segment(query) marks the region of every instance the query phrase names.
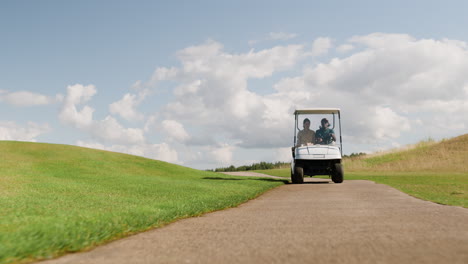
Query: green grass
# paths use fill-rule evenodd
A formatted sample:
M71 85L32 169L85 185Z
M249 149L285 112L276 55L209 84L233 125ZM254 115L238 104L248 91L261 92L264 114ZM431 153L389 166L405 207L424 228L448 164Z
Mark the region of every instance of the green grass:
M69 252L84 250L127 235L165 225L178 219L200 215L207 212L235 206L259 195L267 190L283 184L282 180L237 177L197 170L162 162L129 155L62 145L15 142L0 142L0 263L24 262L57 256Z
M410 173L392 172L368 172L364 173L347 173L344 179L351 180L370 180L379 183L388 185L408 194L421 199L426 200L445 205L460 206L468 208L468 175L463 173L447 173L445 174L429 172L414 172Z

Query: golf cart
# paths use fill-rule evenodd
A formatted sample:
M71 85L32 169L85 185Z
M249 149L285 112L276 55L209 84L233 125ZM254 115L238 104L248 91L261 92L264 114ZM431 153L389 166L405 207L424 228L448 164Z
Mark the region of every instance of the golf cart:
M292 183L304 183L304 176L329 175L334 183L339 183L343 182L344 175L341 162L342 158L342 147L341 128L340 109L336 108L316 108L312 109L295 110L294 114L295 118L294 135L294 145L292 149L291 177ZM301 130L300 125L305 128ZM322 125L324 127L319 129Z

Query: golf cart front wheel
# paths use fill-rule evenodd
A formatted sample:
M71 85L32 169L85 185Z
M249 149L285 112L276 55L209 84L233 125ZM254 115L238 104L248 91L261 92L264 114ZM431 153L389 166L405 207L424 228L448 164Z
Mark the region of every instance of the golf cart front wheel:
M335 183L342 183L344 178L344 174L342 164L337 163L336 165L335 163L335 168L332 174L332 181Z
M298 166L295 166L294 170L294 174L290 175L292 176L292 183L299 184L304 182L304 175L303 168Z

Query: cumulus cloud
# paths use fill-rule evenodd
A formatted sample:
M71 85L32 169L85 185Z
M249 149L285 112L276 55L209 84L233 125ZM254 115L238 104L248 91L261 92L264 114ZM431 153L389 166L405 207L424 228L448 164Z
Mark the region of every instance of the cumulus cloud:
M347 133L350 140L363 143L374 143L379 140L388 140L398 138L402 132L410 130L410 122L408 118L400 115L388 107L375 106L368 109L369 113L371 113L368 117L357 120L356 125L350 124L349 131L355 131L355 133Z
M270 32L269 34L269 38L273 40L289 40L297 37L297 34L293 33L277 32Z
M278 87L278 91L286 98L292 98L291 92L285 91L287 86L296 83L305 83L293 92L301 91L310 98L317 99L315 106L340 106L345 112L345 133L360 142L379 141L397 138L405 131L411 129L411 119L422 121L427 128L435 128L432 121L419 118L429 115L431 120L447 119L448 109L456 109L461 111L457 114L448 115L458 119L456 124L466 124L468 120L464 115L458 114L466 109L467 95L465 88L468 81L466 74L468 67L468 52L461 43L444 40L422 39L415 39L408 35L388 34L382 34L378 33L365 36L352 37L349 41L355 45L361 45L362 50L342 59L336 58L327 63L321 63L304 71L303 75L296 78L286 79ZM361 135L370 131L374 131L366 135ZM301 100L295 100L300 104Z
M124 145L120 145L116 144L108 146L97 142L93 142L83 141L80 140L76 142L76 145L89 148L98 149L135 155L149 158L164 161L171 163L176 163L181 164L183 163L179 160L177 151L171 148L167 143L155 144L146 144Z
M285 41L293 39L297 37L297 34L293 33L279 32L270 32L268 35L263 37L264 38L252 40L248 41L249 45L253 45L260 42L267 41Z
M322 55L327 54L329 50L332 46L332 41L330 38L324 37L320 37L313 41L311 55L314 56L318 56Z
M236 139L258 145L272 143L275 139L265 141L261 134L258 134L258 127L266 128L279 123L275 121L279 116L272 116L268 122L263 122L260 117L276 114L276 107L281 103L274 104L248 89L248 79L260 79L272 76L276 72L286 70L296 65L298 61L303 59L303 46L295 45L279 46L257 52L251 51L244 54L232 54L224 52L221 44L213 41L209 41L202 45L189 47L177 53L183 67L171 70L160 68L156 70L155 75L161 76L161 72L172 72L170 80L179 82L174 91L175 100L168 103L164 108L162 114L167 119L181 121L185 124L198 127L206 127L213 133L227 134L227 137ZM154 77L150 79L163 79Z
M28 122L26 126L22 126L14 122L10 121L0 121L0 140L28 141L33 142L37 142L36 138L41 135L49 132L52 130L48 124L39 124L32 122Z
M143 129L137 128L126 128L121 125L116 119L110 116L108 116L102 120L96 121L89 127L90 131L94 137L98 138L104 141L117 143L132 144L141 143L145 142L145 139Z
M90 85L84 86L80 84L76 84L67 87L67 93L64 99L61 111L59 115L59 119L64 123L72 125L77 127L83 129L87 128L92 125L94 109L86 105L80 110L76 107L85 103L91 99L97 92L94 85Z
M109 115L101 120L94 120L93 115L94 109L87 104L97 92L96 88L92 85L85 86L80 84L67 86L67 93L64 99L62 108L59 114L59 119L64 123L72 126L86 133L95 140L89 141L78 140L76 145L86 147L131 154L165 161L173 163L183 163L179 160L177 151L166 143L152 144L147 142L144 133L149 132L157 120L157 116L154 115L147 119L144 128L126 128L113 117ZM116 114L127 120L134 118L142 120L144 119L143 115L137 112L135 108L148 94L148 90L142 89L137 95L127 94L120 100L110 105L109 110L112 114ZM171 135L177 139L183 139L187 136L185 130L174 121L167 120L166 125L168 129L181 129Z
M12 105L20 107L27 107L32 106L47 105L56 103L62 101L62 96L58 94L54 97L47 96L42 94L25 91L14 92L0 91L0 100Z
M164 133L166 133L171 141L184 142L190 138L189 134L186 131L183 125L180 123L174 120L165 120L163 121L162 122L162 126Z
M144 115L136 110L136 108L145 98L148 94L148 90L146 89L137 94L132 94L128 93L124 95L122 99L113 103L109 105L109 109L110 113L118 115L124 119L128 121L141 121L144 119Z
M468 58L465 42L449 40L416 39L408 35L375 33L363 36L355 36L338 46L337 52L352 52L344 57L306 65L298 75L285 77L273 84L274 92L267 94L257 94L248 80L268 78L281 71L293 68L308 58L328 53L333 45L331 38L317 38L314 42L312 52L307 52L302 45L279 46L268 49L239 54L225 52L221 43L209 41L201 45L188 47L177 53L182 66L178 68L158 68L152 78L161 82L168 80L177 83L174 89L174 100L167 103L160 114L169 120L178 120L191 127L204 127L218 137L214 141L228 140L237 147L248 148L276 148L291 145L291 114L295 108L308 107L341 107L345 117L343 121L345 137L356 143L380 143L393 141L418 126L428 125L435 128L425 116L430 116L438 120L457 123L456 129L462 129L468 121L464 115L451 113L451 118L446 117L450 110L466 111L468 77L466 77Z
M67 94L65 97L62 108L59 114L59 118L63 123L68 124L88 133L96 138L106 142L128 144L143 143L145 140L143 129L137 128L125 128L114 118L110 116L105 117L103 120L94 120L93 115L94 109L88 105L84 105L80 110L78 109L81 105L86 103L95 95L97 91L94 85L88 85L86 86L79 84L78 84L67 87Z
M227 144L222 144L211 149L209 153L212 160L213 159L217 162L223 166L227 166L233 164L233 153L234 147Z
M341 53L343 53L351 51L355 48L353 45L349 44L344 44L337 47L337 51Z
M398 144L398 139L410 135L424 139L428 131L436 131L431 135L444 135L450 131L457 133L466 133L468 105L468 45L461 41L442 39L418 39L408 35L377 33L352 37L342 43L335 43L331 38L325 37L314 39L312 50L301 45L282 45L256 51L252 50L242 53L227 52L221 43L212 40L180 50L176 55L181 65L177 67L158 67L146 82L137 81L132 88L136 90L168 88L172 93L171 99L158 106L158 112L146 116L138 112L137 108L144 100L137 94L128 93L109 107L110 113L128 120L141 120L144 128L125 128L114 118L109 116L102 120L93 120L94 109L86 105L95 92L94 88L77 85L66 94L61 114L61 120L89 133L93 138L111 145L108 149L170 161L186 162L190 161L211 160L222 166L233 164L236 152L248 149L269 148L278 159L284 160L290 153L287 148L292 144L293 110L297 108L324 107L338 107L342 109L343 125L343 137L346 144L366 144L363 149ZM148 143L144 133L159 133L166 142L155 144ZM332 57L331 51L339 52L339 56L320 61L320 55L326 54ZM270 85L271 90L260 93L258 87L264 83ZM332 50L334 43L338 48Z

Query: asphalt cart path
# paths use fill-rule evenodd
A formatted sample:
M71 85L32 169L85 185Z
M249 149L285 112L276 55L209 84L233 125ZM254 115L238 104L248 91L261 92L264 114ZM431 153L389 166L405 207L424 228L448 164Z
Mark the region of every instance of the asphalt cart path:
M146 232L107 244L88 252L71 254L58 259L40 263L110 263L268 263L446 263L468 263L468 210L460 207L445 206L417 199L384 185L366 181L346 181L341 184L335 184L328 180L306 178L306 184L297 185L289 184L272 190L263 195L236 208L211 213L198 217L181 220L162 228Z

